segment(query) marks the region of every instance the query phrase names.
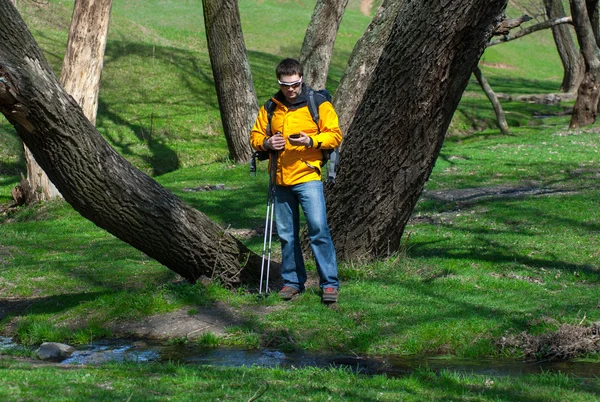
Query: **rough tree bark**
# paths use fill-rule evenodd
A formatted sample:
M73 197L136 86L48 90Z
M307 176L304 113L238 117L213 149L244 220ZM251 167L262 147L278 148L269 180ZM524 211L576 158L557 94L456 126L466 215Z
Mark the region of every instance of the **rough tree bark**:
M507 122L505 116L503 109L499 100L492 88L481 72L480 68L477 66L475 67L474 74L479 84L486 95L492 104L494 109L498 126L503 134L509 134L510 130Z
M348 0L318 0L315 7L313 14L305 35L301 51L300 60L304 68L304 81L308 83L312 88L319 89L325 88L332 52L337 34Z
M576 92L583 78L584 68L583 59L571 33L569 26L561 24L552 27L553 37L563 66L564 74L560 89L562 92L571 93ZM566 16L562 0L544 0L547 15L550 20L557 18L562 18Z
M250 67L243 36L237 0L203 0L205 27L209 52L224 132L226 138L231 159L237 162L247 162L250 158L252 151L248 139L248 134L259 110Z
M591 23L592 32L596 40L596 44L600 47L600 12L598 8L598 0L585 0L586 7L589 19Z
M0 1L0 110L16 129L18 134L65 198L80 214L192 282L202 276L217 277L230 285L254 279L260 266L260 258L200 212L188 206L145 174L136 169L109 146L86 117L77 103L61 86L27 28L14 8L5 1Z
M14 200L17 205L28 205L36 202L48 200L61 197L59 192L36 161L32 154L25 144L23 144L23 149L26 165L27 173L26 177L22 177L22 181L11 191ZM16 8L17 4L16 0L9 0Z
M86 117L95 125L98 103L98 97L111 12L112 0L76 0L74 5L66 51L60 76L60 81L62 85L81 107Z
M346 132L357 109L362 100L365 91L372 78L372 74L378 62L391 30L399 9L405 0L384 0L382 4L377 11L372 21L356 44L353 50L339 85L333 98L334 105L339 118L339 122L343 133Z
M573 111L570 123L570 128L576 128L592 124L595 122L598 113L598 109L600 94L599 90L600 80L600 49L597 44L594 30L588 11L591 2L583 0L570 0L571 12L580 48L583 55L585 67L585 72L584 77L579 87L577 99ZM595 0L595 8L597 8L598 0Z
M493 28L500 22L507 0L466 0L459 2L435 0L405 2L400 9L390 36L359 109L350 127L342 150L336 183L327 187L326 197L332 233L338 254L342 259L369 258L387 255L398 251L402 233L435 163L452 117L470 77L491 36Z

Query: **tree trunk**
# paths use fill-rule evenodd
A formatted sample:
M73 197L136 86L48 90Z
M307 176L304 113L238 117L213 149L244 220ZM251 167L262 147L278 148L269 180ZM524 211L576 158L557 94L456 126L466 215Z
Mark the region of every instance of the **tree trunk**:
M571 12L578 40L584 60L585 68L585 72L583 80L579 86L577 99L573 111L570 124L570 128L576 128L592 124L595 122L598 111L599 100L600 94L599 90L600 78L600 50L597 44L594 29L587 10L590 5L588 0L587 7L585 0L570 0ZM599 1L596 0L596 8Z
M71 21L66 53L64 59L60 77L60 82L65 89L81 107L86 117L95 125L98 103L98 96L109 25L112 0L76 0Z
M60 193L48 178L48 177L39 165L35 160L33 155L29 149L24 145L24 152L27 168L27 182L30 187L31 185L32 197L25 203L27 204L49 200L55 198L61 197Z
M21 176L21 181L11 192L14 201L18 206L25 205L30 205L37 202L46 201L56 198L61 198L61 194L53 183L51 182L46 174L36 161L33 155L24 142L22 142L27 172L27 177Z
M584 68L583 59L571 33L569 26L561 24L553 27L552 30L555 43L563 66L564 72L563 79L560 90L567 93L572 93L576 92L583 78ZM562 0L544 0L547 15L549 19L560 18L567 16L563 6Z
M135 168L110 147L86 117L74 99L62 88L20 16L7 2L0 2L0 110L15 128L38 162L66 199L80 214L192 282L203 276L218 277L226 284L235 284L256 278L261 259L200 212L187 205L149 177Z
M101 75L108 30L112 0L77 0L74 5L66 51L61 72L60 81L63 86L81 107L85 115L91 123L95 124ZM35 160L29 150L24 146L27 165L27 179L29 191L33 191L33 195L25 197L30 200L39 201L47 200L62 196ZM28 188L21 183L21 187Z
M250 158L252 151L248 139L248 134L259 110L250 67L243 36L237 0L203 0L204 16L208 47L217 94L223 127L231 159L237 162L247 162Z
M362 259L388 255L399 250L401 236L437 158L450 122L470 77L491 36L494 27L500 22L507 0L465 0L460 2L436 1L405 2L401 8L364 98L348 131L342 151L336 183L327 187L329 220L338 255L343 259Z
M372 21L354 47L346 68L334 97L334 105L339 118L340 127L343 133L346 132L357 109L362 100L367 87L371 80L373 72L378 62L391 31L393 23L404 0L384 0L381 6L377 11Z
M509 134L510 130L507 122L505 116L504 112L498 98L490 85L483 75L481 71L477 65L474 71L475 76L482 89L492 104L494 109L498 126L503 134Z
M348 0L317 0L313 14L305 35L301 51L300 60L304 68L304 80L310 86L315 89L321 89L325 88L332 53L337 34Z
M585 0L585 3L593 34L596 40L596 44L600 47L600 16L598 8L598 0Z

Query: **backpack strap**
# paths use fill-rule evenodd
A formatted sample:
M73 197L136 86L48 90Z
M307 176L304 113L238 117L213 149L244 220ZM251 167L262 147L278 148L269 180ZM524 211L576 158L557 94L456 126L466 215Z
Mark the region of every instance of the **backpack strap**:
M308 92L308 106L310 114L317 127L318 132L320 132L319 121L320 118L318 108L319 106L325 99L318 103L317 105L317 101L315 99L315 92L312 88Z
M333 184L335 183L336 173L336 168L339 161L339 147L336 147L336 148L330 151L329 158L329 163L327 175L327 182L329 182Z
M331 102L331 96L327 90L325 89L318 91L310 89L308 93L308 103L309 111L320 133L319 122L319 114L318 109L319 105L326 101ZM325 166L329 162L327 166L327 182L335 183L336 173L335 169L339 160L339 146L334 149L330 150L322 150L323 158L322 166ZM319 148L320 144L316 146Z
M264 105L264 107L267 113L268 121L265 132L268 136L271 130L271 122L276 106L275 102L271 99L269 99Z
M249 162L250 168L250 174L255 176L257 168L256 165L256 160L262 161L269 159L269 153L268 149L263 151L256 151L253 153ZM271 129L271 120L275 110L276 106L275 102L270 98L264 105L268 117L268 121L265 132L266 134L270 133Z

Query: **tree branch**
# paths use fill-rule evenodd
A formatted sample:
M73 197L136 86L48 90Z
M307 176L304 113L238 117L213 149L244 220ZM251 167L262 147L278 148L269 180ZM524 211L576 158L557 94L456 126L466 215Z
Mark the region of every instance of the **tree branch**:
M573 21L571 16L566 16L545 21L541 23L530 26L521 30L517 32L512 36L506 35L499 39L492 41L488 44L488 47L499 44L514 40L537 31L554 27L554 26L567 23L572 25Z
M498 126L503 134L509 134L510 130L507 122L505 116L504 112L498 98L490 85L483 75L478 65L474 70L474 74L476 78L482 89L492 104L495 112Z

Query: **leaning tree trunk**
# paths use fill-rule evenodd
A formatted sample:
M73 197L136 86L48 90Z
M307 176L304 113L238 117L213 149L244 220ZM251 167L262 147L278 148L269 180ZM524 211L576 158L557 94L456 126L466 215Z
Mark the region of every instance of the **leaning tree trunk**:
M570 128L576 128L592 124L595 122L598 112L598 108L600 96L599 88L600 82L600 49L597 44L593 26L588 13L585 0L570 0L571 12L578 40L584 60L585 66L585 72L583 80L579 86L577 98L573 111L570 124ZM596 8L599 1L596 0ZM589 1L587 5L589 8Z
M17 205L28 205L36 202L49 200L54 198L58 198L61 196L59 192L36 161L33 155L23 142L23 149L27 171L27 176L22 178L22 180L12 191L13 198ZM16 8L17 4L17 0L9 0Z
M339 118L340 129L345 133L351 122L362 99L386 43L399 9L405 0L384 0L382 4L377 11L372 21L356 44L351 55L334 97L334 105Z
M135 168L110 147L86 117L74 99L62 88L29 31L14 8L5 1L0 1L0 109L65 198L80 214L192 282L203 276L220 277L227 285L254 278L260 265L260 258L200 212L187 205L145 174Z
M231 159L237 162L247 162L250 158L252 151L248 139L249 132L258 112L258 105L242 31L238 4L237 0L203 0L205 25L208 47L217 94L223 127Z
M552 27L553 37L564 69L563 80L560 88L561 92L572 93L576 92L583 78L584 68L583 59L571 33L569 26L562 24ZM567 16L563 6L562 0L544 0L547 15L550 20Z
M312 88L319 89L325 88L332 53L337 34L348 0L317 0L313 14L305 35L301 51L300 60L304 68L304 81L308 83Z
M342 259L369 258L388 255L398 250L402 233L435 163L452 117L470 77L490 38L495 25L500 22L507 0L466 0L458 2L434 0L407 2L401 7L390 36L359 109L351 125L342 150L336 183L327 187L328 210L332 233L338 254Z

